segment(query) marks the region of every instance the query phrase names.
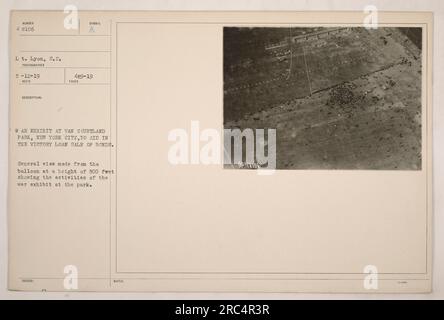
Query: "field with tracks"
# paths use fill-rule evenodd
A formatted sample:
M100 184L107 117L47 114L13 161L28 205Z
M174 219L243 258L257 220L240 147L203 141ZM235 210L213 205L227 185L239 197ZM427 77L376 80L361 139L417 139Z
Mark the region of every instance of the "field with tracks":
M224 128L275 128L277 132L277 169L353 169L416 170L421 168L421 49L418 45L418 30L399 30L402 28L381 28L370 30L360 28L224 28Z

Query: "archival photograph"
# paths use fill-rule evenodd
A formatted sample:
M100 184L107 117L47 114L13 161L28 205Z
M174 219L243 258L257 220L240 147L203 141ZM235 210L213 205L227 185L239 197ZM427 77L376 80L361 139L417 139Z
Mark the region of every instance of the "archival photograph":
M223 38L223 121L225 130L266 129L275 129L276 169L315 169L370 170L422 170L421 144L422 138L421 90L422 82L422 29L407 27L380 27L372 30L362 27L224 27ZM255 166L241 165L234 163L231 168L255 168Z

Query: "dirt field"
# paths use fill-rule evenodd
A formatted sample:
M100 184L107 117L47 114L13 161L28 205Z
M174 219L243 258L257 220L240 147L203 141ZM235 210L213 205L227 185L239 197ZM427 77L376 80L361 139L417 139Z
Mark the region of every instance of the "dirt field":
M408 37L409 32L417 41L418 32L401 30L397 28L380 28L372 31L361 28L301 29L277 28L273 31L264 31L261 39L261 28L230 28L224 37L224 128L275 128L277 132L277 169L358 169L417 170L421 168L421 50ZM251 41L243 44L238 39L247 39L253 29L255 34Z

